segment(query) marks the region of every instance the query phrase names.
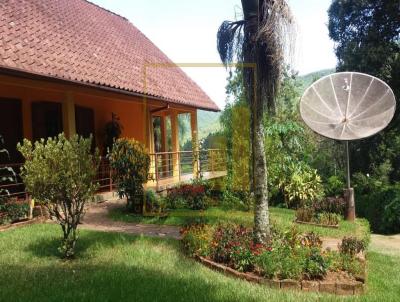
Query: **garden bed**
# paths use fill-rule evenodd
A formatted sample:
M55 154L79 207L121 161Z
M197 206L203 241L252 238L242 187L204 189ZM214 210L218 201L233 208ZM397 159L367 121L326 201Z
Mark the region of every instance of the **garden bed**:
M299 290L313 292L321 292L340 295L355 295L364 293L364 282L359 281L347 274L336 272L330 272L324 280L297 280L287 279L281 280L264 278L256 274L240 272L229 267L200 256L197 258L201 263L210 268L228 275L255 283L266 285L272 288L280 289Z
M343 295L352 295L362 293L365 280L366 260L357 256L364 253L368 241L352 237L344 237L338 244L338 249L326 249L321 238L313 232L302 233L295 227L282 231L272 228L270 238L264 243L255 243L253 229L241 225L229 224L208 225L202 224L194 224L185 227L181 230L183 236L182 243L185 251L190 256L200 260L204 264L217 270L236 277L253 282L265 284L278 288L322 292Z
M297 220L294 220L295 223L307 225L318 226L318 227L333 228L335 229L339 228L339 224L333 225L322 224L310 222L301 221Z
M0 232L10 229L12 229L25 226L28 225L42 222L44 220L40 217L35 217L37 218L29 219L27 218L16 221L8 224L0 225Z

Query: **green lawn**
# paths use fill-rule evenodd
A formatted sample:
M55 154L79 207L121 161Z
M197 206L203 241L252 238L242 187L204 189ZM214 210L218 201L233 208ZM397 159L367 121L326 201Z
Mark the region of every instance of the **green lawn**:
M77 260L66 262L59 259L57 249L61 232L57 225L44 225L33 225L0 233L0 301L133 301L315 301L342 301L343 298L333 296L275 290L234 279L213 271L184 256L179 248L179 242L172 240L141 237L112 233L104 233L89 231L82 231L79 238ZM369 251L368 256L368 291L366 295L356 298L349 298L345 301L398 301L400 296L400 256L389 256L381 254L377 251Z
M211 208L204 211L182 210L174 210L169 212L169 216L164 218L139 216L127 213L124 207L119 208L114 208L109 214L112 219L127 222L153 224L175 225L179 226L187 224L193 221L204 221L211 224L221 222L234 222L248 226L252 226L253 222L253 213L240 211L226 210L218 208ZM345 221L341 221L338 229L325 228L321 227L306 225L295 224L301 232L312 231L322 236L340 238L344 236L354 235L362 239L369 234L369 230L368 223L363 219L357 219L355 224ZM293 210L271 207L271 220L274 225L280 229L285 230L289 229L293 224L295 214Z

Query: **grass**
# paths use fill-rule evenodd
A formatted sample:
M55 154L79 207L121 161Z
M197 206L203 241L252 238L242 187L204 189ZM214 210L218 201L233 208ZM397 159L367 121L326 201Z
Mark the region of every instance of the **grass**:
M184 256L177 241L112 233L103 233L91 231L81 231L77 247L78 251L76 260L66 262L59 259L57 249L62 231L56 225L42 224L29 226L0 233L0 301L138 301L343 301L341 297L311 293L280 291L234 279L213 271ZM346 298L345 301L398 301L400 294L400 256L390 256L381 254L377 251L369 251L369 256L367 293L361 297Z
M219 208L210 208L204 211L182 210L174 210L170 211L168 216L163 218L153 217L145 217L131 214L126 212L124 207L112 209L109 215L113 220L136 223L174 225L181 226L189 223L193 221L201 219L206 222L212 224L220 222L232 222L249 226L253 226L253 213L249 212L230 210L226 210ZM369 227L367 221L363 219L357 219L355 224L347 221L341 221L338 229L327 228L315 226L295 224L300 232L308 232L312 231L322 236L327 237L340 238L352 235L361 238L365 238L369 233ZM295 211L288 209L270 207L272 223L279 229L286 230L290 228L294 223Z

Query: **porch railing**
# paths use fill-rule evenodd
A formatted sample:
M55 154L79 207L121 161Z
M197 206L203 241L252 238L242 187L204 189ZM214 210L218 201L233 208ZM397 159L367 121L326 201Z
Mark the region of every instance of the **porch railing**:
M223 176L226 174L226 155L225 150L217 149L207 149L209 150L191 151L167 152L154 153L150 154L151 162L150 173L151 181L149 181L148 186L153 186L158 188L164 185L174 184L192 179L201 176L207 179ZM98 193L115 191L115 185L112 180L112 170L110 167L109 162L106 158L102 158L94 181L99 184ZM12 167L17 176L16 182L0 185L0 189L5 189L9 191L11 197L19 199L27 199L29 194L26 192L25 187L19 174L23 163L13 163L0 166L5 166Z
M189 178L198 177L202 176L207 178L211 177L213 173L222 172L226 171L226 157L225 150L217 149L207 149L209 150L191 151L167 152L154 153L150 154L151 160L151 168L150 168L152 179L157 182L161 182L168 179L174 182L179 182L187 180Z

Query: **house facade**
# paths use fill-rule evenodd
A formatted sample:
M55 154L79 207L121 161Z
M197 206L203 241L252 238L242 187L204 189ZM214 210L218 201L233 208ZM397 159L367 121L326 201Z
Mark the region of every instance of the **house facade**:
M152 169L155 176L176 179L181 175L181 161L186 155L179 151L178 114L189 114L193 141L197 141L197 109L219 111L218 107L197 84L193 81L128 20L85 0L4 0L0 4L0 133L4 138L6 148L10 151L11 161L17 163L23 161L14 146L24 138L34 140L54 136L62 132L69 136L76 133L84 136L93 135L96 146L104 152L105 137L104 132L105 125L111 121L112 115L118 116L122 129L122 135L144 142L152 156ZM193 173L199 167L193 166Z

